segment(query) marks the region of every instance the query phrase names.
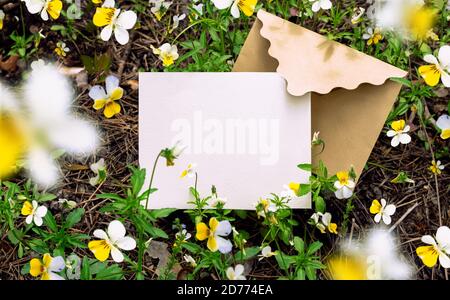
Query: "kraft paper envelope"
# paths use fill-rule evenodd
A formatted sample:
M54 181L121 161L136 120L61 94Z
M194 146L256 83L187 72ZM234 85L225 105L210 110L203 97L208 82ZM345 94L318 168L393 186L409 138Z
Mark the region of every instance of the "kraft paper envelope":
M210 196L212 184L216 187L218 196L226 198L226 208L253 210L260 197L266 197L273 193L279 194L289 182L307 182L310 174L297 168L298 163L311 163L311 117L310 96L293 96L287 93L285 80L276 73L139 73L139 164L147 169L147 187L154 162L161 149L169 147L179 141L187 147L176 161L174 166L166 167L163 158L158 164L152 185L159 190L150 196L149 208L176 208L183 209L193 207L187 203L194 198L189 194L189 188L195 184L195 177L179 178L183 170L191 163L196 163L198 176L197 187L202 197ZM289 203L293 208L310 208L310 195L299 198L297 197Z
M395 77L404 77L408 73L344 45L330 40L323 36L259 9L256 21L247 39L235 64L233 72L278 72L287 82L287 90L291 95L299 96L311 93L312 103L312 132L320 132L320 136L325 142L325 150L321 153L314 151L312 161L316 165L321 159L328 168L330 175L342 170L349 170L352 165L356 173L360 175L365 165L400 90L402 85L389 79Z

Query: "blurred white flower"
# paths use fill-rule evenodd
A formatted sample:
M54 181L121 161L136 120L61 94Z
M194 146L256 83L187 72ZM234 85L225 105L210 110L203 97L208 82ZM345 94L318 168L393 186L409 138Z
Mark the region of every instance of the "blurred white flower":
M185 261L189 264L191 264L189 265L194 268L198 265L197 264L195 260L192 256L188 255L184 255L183 257Z
M93 164L90 165L90 168L93 173L97 175L96 176L91 178L90 179L89 181L92 186L95 186L105 181L106 177L106 167L104 159L102 158L97 162Z
M245 276L243 275L245 270L243 265L239 264L234 267L236 268L230 267L229 267L226 271L227 278L230 280L246 280Z
M166 13L169 8L172 4L173 3L172 1L156 0L149 0L149 3L155 5L151 8L151 12L154 14L158 21L161 21L162 18Z
M366 10L362 7L358 7L354 9L353 14L351 19L351 23L355 25L356 24L357 24L362 21L362 16L363 16Z
M180 15L174 15L172 19L173 21L172 27L170 31L169 30L170 34L172 32L179 27L179 25L180 21L184 20L186 17L185 13Z
M277 254L275 253L277 252L272 252L272 250L270 246L267 246L263 248L262 247L261 254L257 256L260 258L258 260L260 261L266 258L269 258Z
M332 8L332 2L329 0L310 0L310 2L314 2L312 4L312 10L313 12L317 12L322 9L323 10L328 10Z

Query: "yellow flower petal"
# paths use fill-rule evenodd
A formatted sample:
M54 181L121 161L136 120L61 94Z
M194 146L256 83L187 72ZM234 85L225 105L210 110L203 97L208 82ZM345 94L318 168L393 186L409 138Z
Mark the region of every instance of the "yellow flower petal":
M395 121L391 123L391 127L394 131L399 132L403 131L403 128L404 130L406 124L405 120L398 120L396 121Z
M99 110L105 107L107 100L105 99L98 99L94 101L94 103L93 108L97 110Z
M209 225L210 231L214 233L216 230L219 224L218 220L215 218L211 218L209 222Z
M31 215L33 211L33 207L31 203L29 201L25 201L21 210L21 214L25 216Z
M443 130L442 131L442 132L440 136L441 136L441 138L445 140L445 139L449 139L450 137L450 129L445 129Z
M117 100L121 99L123 95L123 89L119 87L117 87L112 93L110 99L114 101Z
M0 30L2 30L4 25L4 22L1 18L0 20Z
M63 5L61 0L54 0L50 1L47 8L47 12L48 12L51 18L55 20L59 18Z
M97 259L102 262L108 259L108 258L110 254L111 248L108 243L104 240L97 240L89 242L88 246L89 248L93 253L96 258Z
M330 223L330 226L329 224L328 229L330 233L337 234L337 224L335 223Z
M374 214L378 214L381 211L382 207L382 206L378 200L373 200L371 205L370 208L370 213Z
M238 5L239 9L247 16L249 16L253 15L255 9L256 3L257 5L257 0L239 0Z
M161 55L161 58L163 62L163 66L167 67L173 64L174 63L174 59L172 55Z
M327 273L328 276L335 280L367 280L367 266L363 260L349 256L345 256L343 257L335 257L329 260L327 263L328 270Z
M44 254L43 259L43 264L45 268L48 268L50 265L52 260L52 256L51 258L50 254L46 253L48 254Z
M341 184L346 185L348 182L349 177L349 173L346 171L341 171L336 174L336 175L338 179Z
M434 87L435 86L439 83L441 77L441 73L437 67L436 65L425 65L418 68L419 73L424 79L427 85Z
M40 260L35 258L30 261L30 275L34 277L37 277L41 275L44 269L44 267Z
M210 236L208 239L207 246L210 251L214 252L218 250L218 244L216 239L214 238L216 237Z
M104 114L106 118L110 118L119 113L120 113L121 109L121 106L117 103L113 101L107 103L105 107Z
M206 224L202 222L201 222L196 225L196 229L197 233L196 234L196 238L201 241L202 241L208 238L209 234L209 230Z
M96 9L96 13L94 14L93 23L98 27L102 27L108 25L112 23L112 19L115 13L116 9L114 8L99 7L97 8Z
M288 184L289 189L291 189L297 196L300 186L300 184L298 183L292 182Z
M183 171L180 176L182 178L186 177L188 173L188 170L183 170Z
M435 266L437 262L439 255L434 246L421 246L416 249L416 252L419 257L426 266L431 268Z
M27 141L24 131L21 127L19 122L14 117L9 114L4 113L0 112L0 180L6 179L15 172L17 168L16 166L18 161L22 156L26 150Z
M41 280L50 280L50 274L48 272L44 272L43 274L42 272Z

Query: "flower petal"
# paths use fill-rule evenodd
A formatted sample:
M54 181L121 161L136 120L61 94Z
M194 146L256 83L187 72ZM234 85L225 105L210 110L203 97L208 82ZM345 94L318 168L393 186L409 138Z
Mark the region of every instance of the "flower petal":
M124 238L126 233L126 230L124 226L120 221L116 220L114 220L109 224L107 233L112 243L114 244L118 241Z
M426 235L421 238L421 240L422 242L430 245L436 245L436 242L434 238L430 235Z
M388 215L387 214L383 214L382 217L383 221L386 225L390 225L392 221L391 217Z
M384 214L390 215L390 216L394 214L396 210L396 206L392 204L387 205L384 209Z
M111 248L105 240L96 240L88 243L88 247L93 253L96 258L97 259L102 262L107 260L110 254L111 250Z
M448 45L446 45L440 48L438 56L439 60L440 63L443 68L446 69L450 68L450 46Z
M40 260L36 258L35 258L30 261L30 273L33 277L37 277L41 275L42 273L42 268L43 266Z
M218 249L221 253L226 254L232 251L232 245L231 241L228 240L218 236L216 236L216 241L218 248Z
M47 207L43 206L39 206L36 210L35 214L40 217L43 218L47 213Z
M421 246L416 249L416 253L425 265L430 268L435 266L437 262L439 256L437 252L436 250L435 252L434 246Z
M122 253L118 248L114 247L111 250L111 255L113 259L116 263L120 263L124 261L124 257Z
M105 240L109 239L108 235L107 234L104 230L98 229L96 230L95 230L93 234L94 236L95 237L99 239Z
M89 93L89 97L94 100L103 99L107 98L107 95L103 87L102 87L98 85L92 87Z
M112 31L113 29L111 25L106 25L102 30L100 34L100 38L104 41L109 41L110 37L111 39Z
M446 226L442 226L438 228L436 235L436 239L439 244L440 245L448 251L450 251L450 228Z
M400 144L400 140L399 135L395 135L392 139L391 141L391 145L392 147L396 147Z
M209 232L209 230L206 224L202 222L198 223L197 222L196 229L197 233L196 234L196 239L202 241L208 238Z
M132 250L136 248L136 241L132 238L127 236L117 241L116 241L115 245L119 248L123 250L127 250L128 251Z
M450 116L448 115L441 115L437 120L436 122L437 128L438 126L441 130L450 129Z
M62 271L65 267L65 262L62 256L59 256L52 259L48 268L49 268L49 271L54 272L58 272Z
M115 90L115 89L119 87L120 82L119 78L113 75L110 75L105 79L106 91L109 96L111 96Z
M427 85L434 87L435 86L439 83L441 75L441 72L437 69L436 65L425 65L418 68L419 73L424 79Z
M216 237L208 237L207 246L210 251L214 252L218 250L218 245Z
M128 43L129 41L129 34L127 30L123 28L119 27L116 27L114 31L114 34L116 39L119 44L124 45Z
M233 2L233 0L212 0L212 1L216 7L216 8L221 9L225 9L231 6Z
M231 225L229 221L220 221L216 229L215 234L219 235L220 236L227 236L231 233L232 229Z
M428 54L424 56L424 61L430 64L435 65L439 65L439 61L438 60L435 56L431 54Z
M104 111L104 114L106 118L110 118L120 113L121 109L121 105L115 102L111 102L107 104Z
M375 215L374 220L376 223L379 223L381 219L382 215L379 213Z
M238 7L237 2L234 2L231 7L231 11L230 9L231 15L235 18L239 18L240 16L240 12Z
M39 227L42 226L43 222L43 220L40 216L34 215L33 217L33 221L35 224L35 225Z
M124 11L118 16L117 21L117 25L118 25L124 29L132 29L135 25L137 20L137 16L135 12L131 11Z
M449 256L444 253L441 253L439 256L439 261L442 267L448 269L446 268L450 268L450 260Z
M403 133L399 135L399 142L402 144L407 144L411 142L411 136L407 134Z

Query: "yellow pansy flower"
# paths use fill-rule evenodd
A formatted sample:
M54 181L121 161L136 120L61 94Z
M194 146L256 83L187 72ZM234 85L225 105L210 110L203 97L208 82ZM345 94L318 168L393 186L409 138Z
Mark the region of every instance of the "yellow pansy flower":
M35 225L39 227L43 224L43 219L47 213L48 210L47 207L38 205L37 201L34 200L30 203L29 201L25 201L21 210L21 214L27 217L25 221L27 224L31 224L33 221Z
M386 200L385 199L381 199L381 204L378 200L374 199L370 207L370 213L375 215L374 219L376 223L380 223L381 218L386 225L390 225L392 220L391 217L395 212L396 210L396 205L390 204L388 205Z
M253 15L257 2L257 0L213 0L214 5L219 9L226 9L230 7L231 5L231 15L235 18L239 18L240 16L240 11L241 11L247 16L249 16Z
M335 189L336 187L335 196L339 199L346 199L350 198L353 194L353 190L355 187L355 183L350 177L348 172L346 171L341 171L336 174L336 175L338 179L334 184Z
M431 167L430 165L429 170L433 173L438 175L442 174L442 169L443 171L445 167L446 166L442 165L441 161L438 160L437 163L434 159L431 163Z
M188 164L187 168L184 170L182 172L180 176L181 178L185 178L186 176L190 178L193 178L191 177L195 176L196 170L195 172L196 164L194 163L190 163L192 164Z
M161 21L162 18L166 13L169 8L172 4L172 2L171 1L157 0L150 0L149 3L153 3L154 5L151 9L151 11L155 16L158 21Z
M58 19L61 13L63 6L62 0L24 0L25 3L28 10L31 14L35 14L40 13L42 19L45 21L49 20L49 16L54 20Z
M439 117L436 123L436 126L441 130L441 134L440 137L445 140L450 138L450 116L448 115L443 115Z
M431 54L424 55L424 61L430 64L422 66L418 69L419 73L424 79L427 85L434 87L434 86L438 85L441 80L445 87L450 87L450 46L446 45L446 46L441 47L438 54L438 58Z
M178 58L179 57L177 47L176 45L172 45L168 43L164 43L161 47L157 48L151 46L151 50L152 49L154 54L159 56L159 59L163 62L163 66L166 67L171 66Z
M107 234L105 231L98 229L94 231L93 235L100 240L89 241L88 247L94 254L97 259L102 262L109 258L110 254L115 262L119 263L123 262L124 258L123 253L119 250L124 250L128 251L132 250L136 248L136 242L132 237L126 236L126 230L123 224L119 221L115 220L110 223L107 230Z
M58 42L54 51L59 57L63 58L67 56L67 52L71 51L70 50L66 45L66 43L59 41L61 42Z
M376 28L374 31L373 29L369 27L367 30L367 31L368 32L363 35L363 39L367 40L367 45L375 45L379 43L379 41L383 40L383 36L379 28Z
M4 25L4 21L5 15L4 11L0 9L0 30L2 30Z
M106 93L104 88L98 85L91 88L89 95L94 101L93 108L97 110L104 109L104 116L107 118L111 118L117 114L121 113L121 106L116 101L121 99L123 96L123 89L119 85L119 80L117 77L110 75L105 79L106 87Z
M407 144L411 142L411 138L408 133L410 129L410 126L406 124L405 120L398 120L391 123L391 126L392 130L387 131L387 136L392 138L391 142L391 146L396 147L401 143L402 144Z
M331 222L332 216L330 213L323 213L317 212L312 215L310 219L311 219L314 226L322 232L320 233L326 233L327 229L330 233L337 234L337 224Z
M218 250L222 253L229 253L232 248L231 242L223 237L228 236L232 230L231 225L229 221L219 221L214 217L209 220L209 227L205 223L201 222L196 225L196 238L201 241L207 240L207 246L209 250L215 252Z
M427 267L431 268L435 266L438 260L443 268L450 268L450 229L446 226L441 226L437 231L435 239L430 235L426 235L421 238L422 242L430 246L421 246L416 249L416 253L422 261Z
M40 277L41 280L64 280L64 278L57 274L57 273L62 271L65 267L65 263L64 258L60 256L53 258L48 253L44 255L42 260L35 258L30 261L30 274L34 277Z

